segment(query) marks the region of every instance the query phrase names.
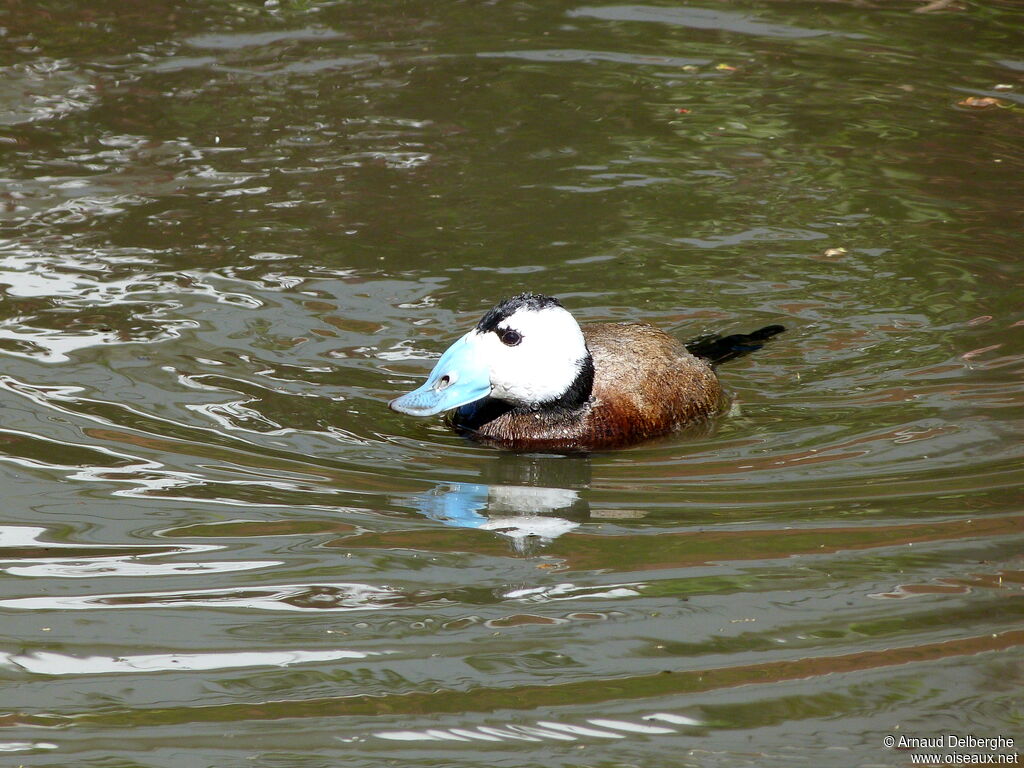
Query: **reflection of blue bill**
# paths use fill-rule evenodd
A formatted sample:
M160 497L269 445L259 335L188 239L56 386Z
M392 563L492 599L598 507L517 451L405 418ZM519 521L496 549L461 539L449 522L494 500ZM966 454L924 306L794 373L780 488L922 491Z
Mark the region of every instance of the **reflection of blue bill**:
M451 526L471 528L480 528L488 519L478 513L487 507L489 486L481 484L454 483L440 485L433 490L415 497L413 503L418 511L430 518Z

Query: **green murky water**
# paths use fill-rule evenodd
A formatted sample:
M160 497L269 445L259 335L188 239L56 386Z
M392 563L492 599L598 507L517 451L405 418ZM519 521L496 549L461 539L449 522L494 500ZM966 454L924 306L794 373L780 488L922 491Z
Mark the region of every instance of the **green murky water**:
M12 765L169 768L265 766L904 766L913 752L886 749L885 735L1024 737L1024 560L1022 212L1024 12L1016 2L963 2L922 14L921 2L712 2L670 4L342 2L9 2L0 7L0 489L0 746ZM413 420L387 411L385 401L421 380L435 356L498 299L526 289L557 295L583 320L637 319L689 336L783 322L790 330L768 347L721 370L737 406L711 430L590 457L510 455L463 442L435 419Z

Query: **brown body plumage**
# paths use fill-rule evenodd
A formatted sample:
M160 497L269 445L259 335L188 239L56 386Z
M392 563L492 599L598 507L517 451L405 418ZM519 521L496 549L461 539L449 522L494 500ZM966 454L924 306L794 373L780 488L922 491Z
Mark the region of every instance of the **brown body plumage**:
M451 423L455 429L479 441L519 450L580 450L618 447L666 434L712 416L724 407L726 399L714 370L707 362L689 353L682 343L652 326L632 323L586 324L581 326L594 366L593 388L589 399L581 407L534 410L514 407L490 398L463 407L454 412Z

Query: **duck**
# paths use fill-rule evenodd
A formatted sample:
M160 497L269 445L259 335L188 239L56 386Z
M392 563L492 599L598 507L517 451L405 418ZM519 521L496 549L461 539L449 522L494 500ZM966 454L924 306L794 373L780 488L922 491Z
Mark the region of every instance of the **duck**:
M477 325L445 350L422 386L389 402L391 410L422 418L449 411L449 424L456 432L478 442L519 451L591 451L631 446L706 421L725 410L729 401L715 371L717 365L760 348L767 339L786 330L780 325L771 325L749 334L705 335L686 344L655 327L639 322L589 323L581 325L557 298L535 293L523 293L503 300L482 316Z

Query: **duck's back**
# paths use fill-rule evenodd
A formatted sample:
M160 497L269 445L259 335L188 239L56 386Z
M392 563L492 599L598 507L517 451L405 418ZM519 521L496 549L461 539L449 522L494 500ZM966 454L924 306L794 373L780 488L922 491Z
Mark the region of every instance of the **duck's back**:
M512 448L542 450L604 448L626 445L664 434L714 414L724 405L724 396L715 373L707 363L691 355L680 342L660 330L646 324L588 324L581 326L594 366L594 382L591 400L581 408L572 410L558 409L535 411L509 408L495 401L485 401L477 406L460 409L453 419L454 426L478 439Z

